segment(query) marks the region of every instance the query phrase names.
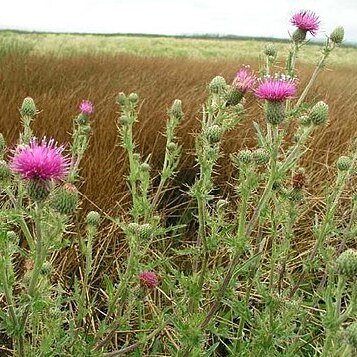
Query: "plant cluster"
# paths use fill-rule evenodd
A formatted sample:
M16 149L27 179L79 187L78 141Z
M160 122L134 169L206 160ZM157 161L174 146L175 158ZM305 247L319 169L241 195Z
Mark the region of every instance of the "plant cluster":
M310 207L306 185L308 174L300 163L313 132L323 129L328 120L328 106L325 102L309 103L305 99L329 55L343 41L343 27L336 28L327 39L319 62L303 90L296 74L296 58L306 42L307 33L316 34L319 28L319 19L313 12L301 11L293 16L291 22L296 28L284 71L274 74L277 54L273 44L264 49L265 60L258 77L249 66L243 66L229 85L221 75L213 78L208 86L208 97L202 108L201 130L195 135L195 155L198 174L193 185L185 192L191 199L191 206L175 221L165 219L164 197L177 171L182 151L177 139L177 128L184 119L181 100L176 99L168 110L162 168L158 175L151 169L150 157L143 157L138 151L133 134L138 117L139 99L137 93L119 93L116 101L120 108L117 127L121 145L126 152L129 165L127 180L132 205L125 215L112 217L95 211L87 212L85 230L80 232L78 241L70 241L70 231L75 228L76 212L80 203L80 164L89 145L92 132L90 116L95 109L90 101L84 99L74 120L71 147L59 145L52 139L38 140L33 134L32 123L38 113L33 99L26 97L20 109L22 128L16 148L8 151L4 138L0 135L0 187L1 191L0 234L0 290L3 309L0 314L0 330L12 340L7 350L17 356L114 356L132 353L136 355L204 356L352 356L357 350L357 251L353 249L356 231L357 200L354 193L349 201L348 218L339 219L339 209L346 200L342 200L357 165L357 143L352 143L349 150L336 161L336 181L327 184L323 207L311 220L312 244L303 251L297 249L296 233L302 213ZM221 144L226 133L237 128L245 116L246 96L252 93L260 101L265 125L253 122L256 132L257 146L232 154L234 197L222 196L213 180L222 154ZM98 283L96 275L98 267L93 264L94 244L104 220L119 229L124 238L123 249L127 249L127 259L117 267L117 280L106 277ZM65 281L53 264L56 254L71 245L76 245L80 269L70 282Z

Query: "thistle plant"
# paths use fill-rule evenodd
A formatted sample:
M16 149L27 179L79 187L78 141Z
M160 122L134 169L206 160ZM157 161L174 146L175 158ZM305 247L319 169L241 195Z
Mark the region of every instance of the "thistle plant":
M12 151L8 150L4 137L0 134L0 289L1 299L0 328L12 341L8 348L17 356L114 356L127 354L185 356L354 356L357 349L356 315L357 311L357 254L355 247L357 201L351 185L357 166L357 148L354 143L329 169L335 176L328 180L324 192L310 192L312 173L304 160L310 138L328 124L329 108L325 101L307 102L308 93L330 54L344 39L343 27L336 28L326 40L321 58L307 84L297 77L298 54L306 44L308 33L317 36L320 23L318 16L311 11L300 11L290 21L295 27L285 69L276 68L277 51L272 44L265 47L262 75L258 78L249 66L243 65L229 83L223 76L216 76L207 85L207 100L203 103L194 148L196 178L182 196L188 199L174 211L179 218L171 219L165 195L180 166L182 148L177 137L177 129L184 119L183 103L176 98L169 108L163 135L166 139L161 168L156 168L149 155L143 157L134 139L139 120L140 99L136 93L119 93L116 100L120 108L117 124L119 141L127 159L128 211L118 216L92 210L85 215L76 214L81 195L76 185L80 179L80 164L90 143L93 104L86 100L82 101L73 124L71 145L60 145L53 139L36 139L31 125L38 112L32 98L26 98L20 110L23 127L18 144ZM229 133L237 129L245 117L248 95L261 107L254 115L255 143L229 155L233 173L229 183L231 190L220 189L215 181L220 158L225 155L222 144ZM63 249L71 250L76 257L76 266L69 279L57 270L56 259ZM116 233L116 243L110 256L99 259L108 228ZM109 268L96 262L109 259Z

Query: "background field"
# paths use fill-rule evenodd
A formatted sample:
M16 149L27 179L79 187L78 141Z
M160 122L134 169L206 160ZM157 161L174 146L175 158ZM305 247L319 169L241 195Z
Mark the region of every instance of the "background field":
M167 109L175 98L181 98L185 115L179 131L179 140L183 145L183 158L175 184L178 189L164 204L174 206L177 202L173 199L175 195L187 200L180 192L187 191L187 184L192 184L196 172L193 154L194 132L199 128L200 110L207 93L207 85L214 76L221 75L230 83L241 64L250 64L254 70L259 71L259 60L265 43L258 41L158 38L123 36L118 37L67 35L18 34L3 32L0 37L0 129L10 146L15 145L20 127L18 110L24 97L29 96L33 97L40 112L34 124L35 133L40 137L44 135L55 137L59 142L69 142L73 118L78 112L78 105L82 99L89 99L96 105L93 117L93 135L90 148L83 163L84 184L80 189L83 194L82 213L97 206L106 213L120 213L125 211L128 202L127 187L125 180L127 173L126 159L117 136L116 125L118 106L114 103L118 92L138 92L141 102L140 115L135 134L139 150L145 156L153 153L150 162L153 174L157 173L162 161L165 139L163 135ZM309 101L325 100L330 106L330 121L328 126L316 132L302 164L307 170L309 177L308 189L311 202L317 201L326 178L333 175L327 167L345 150L357 133L357 69L355 48L339 48L335 52L310 94ZM229 191L232 172L227 155L246 146L255 146L252 121L263 121L263 115L255 98L251 94L247 100L248 113L245 122L226 137L218 171L217 182L222 191ZM319 47L314 45L306 48L298 58L298 71L302 89L308 80L319 54ZM288 50L288 44L276 43L279 53L277 71L283 68L281 60ZM107 244L116 234L106 232Z

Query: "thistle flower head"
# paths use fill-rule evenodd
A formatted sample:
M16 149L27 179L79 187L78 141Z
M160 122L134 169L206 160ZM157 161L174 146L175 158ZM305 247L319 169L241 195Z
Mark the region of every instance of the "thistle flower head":
M82 100L81 104L80 104L79 108L83 114L88 115L92 114L94 111L94 107L92 103L88 100Z
M301 11L293 15L291 19L291 24L295 26L300 30L311 33L311 35L315 36L319 28L320 22L319 18L314 12L305 10L301 10Z
M255 95L260 99L265 99L269 101L278 102L283 101L294 96L297 90L296 79L281 75L282 76L267 76L260 80L257 88L255 91Z
M236 75L235 79L233 81L232 85L237 88L240 92L244 93L247 91L252 89L256 81L256 77L251 71L249 67L250 66L244 66L239 69L239 70Z
M140 284L141 286L146 288L153 289L157 287L159 283L158 277L157 276L155 272L145 271L146 272L141 272L139 275Z
M45 137L40 144L34 137L27 146L20 145L16 148L10 161L10 169L14 172L19 174L22 179L31 180L49 181L54 180L61 180L66 176L69 170L70 159L62 154L64 147L62 146L57 146L57 143L51 138L48 142Z

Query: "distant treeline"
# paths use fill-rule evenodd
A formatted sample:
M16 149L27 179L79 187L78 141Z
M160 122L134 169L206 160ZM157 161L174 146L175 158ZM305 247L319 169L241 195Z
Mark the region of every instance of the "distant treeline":
M285 38L242 36L230 34L225 35L212 33L200 34L188 34L172 35L158 34L136 33L93 33L71 32L62 32L40 31L15 30L7 29L0 29L0 33L34 34L44 35L48 34L55 35L79 35L83 36L90 35L101 36L106 37L123 36L160 38L158 37L171 38L199 39L220 40L229 40L236 41L234 40L245 41L253 41L287 43L291 41ZM342 44L342 47L357 47L357 43L347 41ZM310 44L320 44L325 41L314 39L307 43Z

